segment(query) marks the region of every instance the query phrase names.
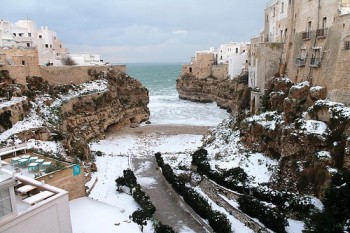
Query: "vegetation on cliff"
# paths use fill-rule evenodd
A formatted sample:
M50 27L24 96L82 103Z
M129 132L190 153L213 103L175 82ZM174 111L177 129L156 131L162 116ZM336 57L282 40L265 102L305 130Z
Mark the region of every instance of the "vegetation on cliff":
M25 142L29 139L36 144L44 142L51 142L56 146L49 146L47 150L43 152L52 156L59 156L59 159L71 161L84 160L88 161L92 159L88 144L87 143L94 139L103 138L106 130L111 126L119 128L133 124L137 124L149 118L149 110L147 106L149 101L148 90L138 81L121 72L117 72L111 69L98 73L93 69L88 72L91 77L91 81L80 85L53 85L39 77L31 77L27 78L26 90L15 94L27 96L30 100L27 112L23 112L24 117L20 121L12 123L6 113L0 116L7 118L3 122L7 130L4 134L0 135L0 140L4 146L21 142ZM1 78L6 78L6 75L2 75Z

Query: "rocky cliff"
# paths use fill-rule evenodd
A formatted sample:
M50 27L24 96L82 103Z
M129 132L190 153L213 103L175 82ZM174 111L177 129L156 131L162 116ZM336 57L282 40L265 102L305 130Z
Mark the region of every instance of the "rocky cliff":
M230 111L236 112L249 106L249 101L250 91L248 87L248 75L242 75L237 78L233 79L220 80L212 76L202 79L194 78L196 77L187 74L180 77L177 81L176 86L179 96L179 98L193 101L204 102L216 102L218 106L219 106Z
M241 140L247 148L262 153L279 160L278 169L275 170L271 180L271 187L281 190L295 191L314 195L322 198L331 180L332 174L338 170L350 170L350 158L350 109L339 103L325 101L326 91L324 87L313 87L308 81L294 85L288 78L273 78L270 83L270 87L264 97L264 108L266 112L244 118L237 126L240 128Z
M114 73L108 72L105 77L108 81L108 89L104 92L94 93L73 98L61 106L60 114L62 119L60 130L67 136L64 140L67 152L84 160L88 159L89 151L85 143L95 139L100 139L104 137L107 129L112 128L115 130L128 126L135 127L142 122L148 120L150 112L147 106L149 101L148 90L138 81L130 77L124 73Z
M21 97L13 97L11 101L5 100L0 105L0 134L0 146L9 146L21 142L26 142L31 139L40 141L35 143L39 144L43 141L56 141L56 150L41 151L45 154L70 161L81 160L90 160L91 156L88 144L91 140L104 138L107 130L117 130L123 127L137 127L140 122L148 120L150 113L147 106L149 102L148 90L138 81L132 78L123 72L113 69L109 69L99 72L92 68L88 72L91 81L77 85L57 85L51 84L40 77L27 77L27 84L20 93Z

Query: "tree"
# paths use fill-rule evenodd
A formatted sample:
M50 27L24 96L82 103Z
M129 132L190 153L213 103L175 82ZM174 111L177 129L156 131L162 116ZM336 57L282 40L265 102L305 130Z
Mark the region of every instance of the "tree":
M67 56L63 58L62 57L61 61L64 66L73 66L78 64L69 56Z
M158 222L154 228L155 232L156 233L175 233L175 232L170 226L162 224L162 222Z
M134 212L133 211L132 217L132 221L136 223L141 226L141 230L143 233L143 226L146 225L147 225L147 218L146 214L143 210L139 209Z

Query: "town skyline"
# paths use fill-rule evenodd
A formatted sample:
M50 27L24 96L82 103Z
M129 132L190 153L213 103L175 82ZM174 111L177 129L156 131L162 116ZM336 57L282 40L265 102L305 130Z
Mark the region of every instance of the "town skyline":
M59 2L47 1L43 2L27 0L17 3L9 0L5 0L6 12L1 12L1 18L14 23L19 20L26 19L32 20L38 28L47 26L51 30L56 31L58 36L70 53L79 53L84 52L101 54L101 58L112 63L166 62L187 62L195 51L206 49L233 41L246 42L260 33L263 27L263 10L267 1L253 0L249 1L237 0L232 1L222 0L217 2L193 0L183 3L171 0L165 3L159 0L153 0L146 2L135 0L120 2L105 1L97 5L93 2L68 1L64 0Z

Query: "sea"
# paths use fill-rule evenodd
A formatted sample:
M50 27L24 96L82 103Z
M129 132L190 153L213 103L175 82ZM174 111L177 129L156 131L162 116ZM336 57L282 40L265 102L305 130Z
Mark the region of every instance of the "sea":
M213 127L219 124L223 120L229 117L229 113L225 110L220 108L214 103L202 103L179 99L176 89L176 81L180 74L181 73L182 63L131 63L127 65L127 73L132 77L138 80L149 90L150 102L148 106L151 112L150 119L152 124L188 125L197 126L208 126Z

